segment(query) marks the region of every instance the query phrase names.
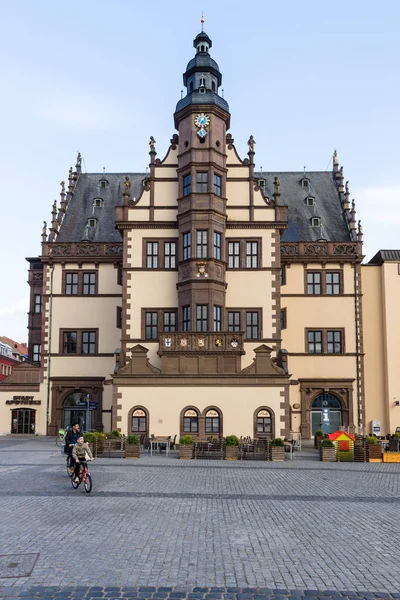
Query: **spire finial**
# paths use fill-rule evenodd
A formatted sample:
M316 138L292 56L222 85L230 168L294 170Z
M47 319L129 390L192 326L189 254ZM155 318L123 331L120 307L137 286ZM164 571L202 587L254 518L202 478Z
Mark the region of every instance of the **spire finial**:
M202 10L201 25L201 30L203 33L204 29L204 24L205 20L204 17L204 13Z

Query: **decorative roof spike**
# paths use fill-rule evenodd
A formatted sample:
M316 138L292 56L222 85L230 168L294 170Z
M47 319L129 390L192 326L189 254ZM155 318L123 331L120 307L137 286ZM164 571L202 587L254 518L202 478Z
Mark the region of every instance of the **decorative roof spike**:
M343 180L344 182L343 167L344 166L341 166L339 172L337 176L338 176L339 180L339 184L338 189L339 193L343 193L344 191Z
M338 159L337 151L335 148L333 155L333 167L334 171L337 171L339 166Z
M204 29L204 24L205 20L204 17L204 13L202 13L201 22L201 30L203 33Z
M362 241L363 233L363 229L361 224L361 220L359 220L358 223L358 241Z
M130 198L131 187L131 183L128 175L125 178L124 185L124 189L123 196Z
M254 148L254 146L256 143L254 139L253 135L250 135L248 142L247 141L249 148L249 154L252 153L254 154L255 153Z
M45 221L43 221L42 233L41 235L42 239L42 243L45 243L47 240L47 232L46 234L47 228L47 222Z
M52 206L52 215L54 215L54 217L57 213L57 202L55 199L54 202Z
M278 176L275 176L274 179L274 190L273 195L276 201L280 196L281 195L279 191L280 184Z
M349 189L349 182L347 181L346 180L344 197L343 204L343 209L345 210L349 210L350 206L349 199L350 194Z
M82 158L81 153L78 151L77 157L76 168L77 173L79 173L81 172L81 168Z
M156 151L155 144L156 142L153 136L150 136L149 146L150 148L150 154L152 154L156 155Z

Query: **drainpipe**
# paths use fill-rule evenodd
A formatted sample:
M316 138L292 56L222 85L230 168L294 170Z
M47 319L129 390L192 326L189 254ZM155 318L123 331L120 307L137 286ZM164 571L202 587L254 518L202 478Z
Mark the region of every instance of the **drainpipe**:
M47 392L46 415L46 435L50 434L49 433L50 411L50 385L51 363L51 351L52 329L52 314L53 292L53 285L54 263L51 267L50 282L50 288L49 311L49 326L48 337L47 370Z
M357 282L357 262L354 265L354 292L355 314L355 326L356 348L356 371L357 393L357 405L358 423L359 433L364 433L360 431L362 427L361 416L361 404L360 381L360 358L359 335L359 307L358 303Z

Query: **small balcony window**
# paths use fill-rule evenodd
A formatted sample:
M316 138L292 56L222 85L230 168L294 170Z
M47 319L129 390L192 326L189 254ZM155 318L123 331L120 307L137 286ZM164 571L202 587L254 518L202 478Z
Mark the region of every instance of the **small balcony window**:
M314 217L311 219L311 223L312 227L319 227L321 224L321 219L318 217Z
M97 208L102 208L104 204L104 200L101 198L94 198L93 202L93 206Z
M306 200L307 207L308 206L315 206L315 198L311 196L309 196Z
M94 218L89 218L88 221L88 226L92 228L93 228L97 227L98 223L98 220Z

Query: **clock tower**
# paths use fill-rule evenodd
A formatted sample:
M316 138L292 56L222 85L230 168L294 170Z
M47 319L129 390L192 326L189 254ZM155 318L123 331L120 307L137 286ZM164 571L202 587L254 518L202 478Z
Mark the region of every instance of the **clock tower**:
M226 223L226 132L230 124L229 105L219 93L222 77L217 62L210 57L211 38L202 30L194 40L195 56L188 64L182 79L188 93L178 102L174 116L175 125L179 132L178 172L178 191L179 269L177 286L179 306L179 331L208 332L221 332L228 329L225 322L226 270L225 233Z

